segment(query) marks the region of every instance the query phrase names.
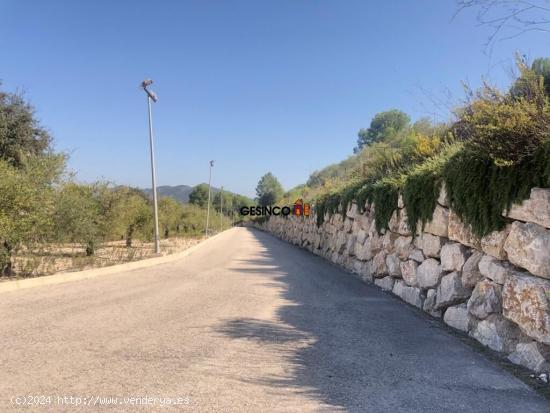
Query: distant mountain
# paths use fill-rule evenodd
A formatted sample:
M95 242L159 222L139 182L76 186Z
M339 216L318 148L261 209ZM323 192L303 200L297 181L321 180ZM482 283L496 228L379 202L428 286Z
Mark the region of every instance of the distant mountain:
M162 186L157 186L157 195L160 197L164 196L167 197L171 197L181 202L185 203L189 202L189 195L192 191L194 187L193 186L183 185L171 186L166 185ZM142 189L147 195L151 196L152 193L151 188ZM220 188L211 187L212 193L213 194L220 191Z

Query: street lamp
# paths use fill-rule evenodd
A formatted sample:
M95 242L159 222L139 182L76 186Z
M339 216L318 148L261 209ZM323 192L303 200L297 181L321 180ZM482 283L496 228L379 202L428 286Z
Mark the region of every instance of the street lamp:
M205 232L205 236L208 236L209 218L210 205L211 189L211 184L212 168L214 165L214 160L211 160L210 162L209 175L208 194L207 214L206 225Z
M157 95L152 91L147 88L154 82L150 79L146 79L140 85L147 94L148 110L149 134L150 148L151 172L152 176L152 189L154 209L154 231L155 251L156 255L160 253L160 244L158 222L158 208L157 199L156 176L156 172L154 148L154 144L152 120L151 100L156 103L158 99Z

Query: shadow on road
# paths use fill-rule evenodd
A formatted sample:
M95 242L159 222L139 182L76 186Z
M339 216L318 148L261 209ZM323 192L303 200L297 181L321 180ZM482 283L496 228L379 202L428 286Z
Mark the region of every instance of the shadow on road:
M387 411L427 412L514 411L547 411L548 404L520 382L441 329L439 324L374 287L366 284L309 252L289 245L267 234L254 230L250 231L261 246L261 252L235 266L232 270L253 273L261 277L261 281L281 289L283 298L292 303L278 308L276 322L256 319L233 319L225 323L218 331L232 338L254 340L266 346L278 346L293 369L285 377L263 377L262 384L272 387L290 388L328 406L333 410L380 412Z

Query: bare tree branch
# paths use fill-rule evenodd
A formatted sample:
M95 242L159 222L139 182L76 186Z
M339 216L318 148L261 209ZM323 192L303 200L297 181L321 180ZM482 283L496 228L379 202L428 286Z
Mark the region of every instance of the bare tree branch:
M547 0L457 0L457 9L453 16L453 20L459 14L467 9L472 9L477 10L476 17L479 26L486 26L492 29L484 45L484 52L489 55L493 46L496 41L500 41L512 39L520 36L528 32L550 32L550 2Z

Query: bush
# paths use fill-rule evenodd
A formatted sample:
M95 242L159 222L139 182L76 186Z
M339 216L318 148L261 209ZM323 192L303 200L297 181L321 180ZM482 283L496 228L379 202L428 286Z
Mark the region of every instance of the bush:
M468 147L452 156L444 167L443 174L450 206L465 223L471 226L473 233L481 237L495 230L502 229L506 222L502 213L510 209L513 203L520 202L529 197L531 188L536 187L550 187L550 141L546 141L536 151L533 156L524 159L520 162L512 164L499 164L483 153L478 152Z

